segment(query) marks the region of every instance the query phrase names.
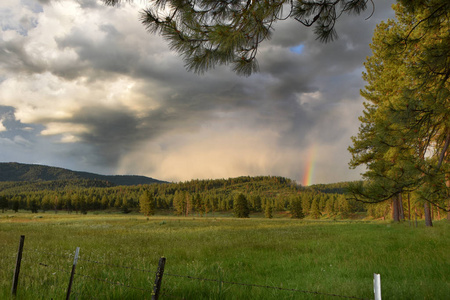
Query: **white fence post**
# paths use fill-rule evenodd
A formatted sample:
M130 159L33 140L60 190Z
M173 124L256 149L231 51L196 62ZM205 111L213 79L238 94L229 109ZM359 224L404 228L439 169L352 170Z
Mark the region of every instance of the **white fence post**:
M374 285L374 290L375 300L381 300L381 287L380 274L378 274L374 273L374 281L373 279Z

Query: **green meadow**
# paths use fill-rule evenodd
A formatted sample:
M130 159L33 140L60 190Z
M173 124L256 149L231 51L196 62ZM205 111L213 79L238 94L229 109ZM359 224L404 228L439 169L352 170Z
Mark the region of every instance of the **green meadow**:
M23 258L16 299L65 299L76 246L81 248L73 284L71 299L150 299L159 257L167 258L160 299L344 299L335 295L373 300L373 273L381 274L382 299L448 299L450 291L450 222L436 221L433 228L427 228L420 222L417 228L406 223L396 224L378 221L321 221L280 218L269 219L259 218L239 219L223 216L196 218L165 216L146 217L136 214L92 214L82 215L59 213L30 214L21 212L0 214L0 299L10 299L13 274L20 235L25 235Z

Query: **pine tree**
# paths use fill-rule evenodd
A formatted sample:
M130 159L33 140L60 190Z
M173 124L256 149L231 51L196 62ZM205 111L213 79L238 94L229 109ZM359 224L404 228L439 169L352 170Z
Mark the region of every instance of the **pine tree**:
M255 211L257 212L261 211L262 207L262 202L261 197L260 195L256 195L254 198L254 204L253 206Z
M316 198L314 198L311 204L310 214L312 218L316 219L320 218L321 214L320 210L319 209L318 202Z
M78 202L79 200L79 208L81 213L83 214L87 214L88 210L88 205L86 199L87 198L83 195L79 195Z
M428 6L395 6L397 21L390 20L377 26L372 43L373 56L367 59L366 72L363 77L368 84L361 93L366 99L364 115L360 118L361 124L359 135L353 138L353 146L348 149L352 154L351 168L365 164L368 170L362 175L368 180L366 185L352 186L350 190L354 198L360 201L376 203L391 199L394 220L400 220L403 206L401 200L402 193L416 192L423 201L427 226L432 226L428 201L442 208L446 205L444 200L450 191L445 182L450 177L449 158L450 128L448 99L450 94L449 90L450 64L450 25L448 21L450 14L448 1L434 1Z
M290 206L290 210L292 218L302 219L304 216L302 205L302 201L298 198L296 197L291 200Z
M1 196L0 194L0 207L2 211L3 214L8 207L8 200L5 196Z
M18 211L20 207L20 199L19 199L15 197L14 199L13 197L12 209L15 211L13 212L18 212Z
M325 213L329 216L331 216L334 212L334 203L335 199L333 195L332 197L329 197L325 205Z
M236 196L233 204L234 216L240 218L248 218L250 212L247 199L242 193Z
M266 204L265 211L265 217L270 219L273 218L273 210L272 205L268 204Z
M103 209L104 209L108 208L109 204L109 200L106 194L104 195L103 196L101 200L101 205Z
M195 209L201 217L202 217L205 212L205 204L200 196L200 195L201 194L197 193L194 199L193 206L194 204Z
M301 195L300 193L301 204L303 212L303 213L305 216L309 214L311 206L311 201L309 195L310 194L303 193Z
M153 195L147 191L144 191L139 198L139 202L140 212L144 214L146 216L154 215L155 211L155 207Z
M177 190L175 193L173 201L173 206L176 215L181 215L185 214L186 210L186 197L185 192Z

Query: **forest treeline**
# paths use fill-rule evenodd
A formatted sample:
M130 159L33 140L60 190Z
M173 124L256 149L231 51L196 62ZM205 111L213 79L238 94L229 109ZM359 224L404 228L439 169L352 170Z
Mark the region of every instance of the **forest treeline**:
M247 177L207 180L193 180L185 182L126 186L116 186L106 181L85 179L30 182L0 182L0 207L3 211L24 209L36 213L40 211L65 211L69 213L86 213L90 211L114 210L126 213L136 210L148 215L162 211L182 216L201 216L210 215L216 212L232 212L237 216L247 216L251 213L261 213L270 218L276 213L284 213L296 218L308 217L313 218L346 218L370 216L376 218L389 218L391 208L384 204L370 205L347 199L345 192L348 182L304 187L287 178L274 176ZM420 206L410 201L409 208L405 201L406 218L412 209L421 218L423 214ZM241 208L248 213L240 214ZM436 210L436 217L441 213Z

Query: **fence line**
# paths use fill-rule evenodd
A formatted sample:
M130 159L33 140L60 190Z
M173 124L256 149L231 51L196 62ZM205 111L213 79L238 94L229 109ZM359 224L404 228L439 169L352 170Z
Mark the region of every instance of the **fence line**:
M104 265L112 267L128 269L133 270L150 273L155 273L155 271L153 270L139 268L128 266L113 264L98 261L85 258L81 255L78 258L79 261L87 262L92 263ZM31 249L31 251L44 254L51 256L63 257L64 258L71 259L73 255L73 253L62 254L58 254L46 251L34 249ZM13 257L17 257L14 255L10 256ZM68 250L64 250L66 251L68 252Z
M54 271L56 270L57 271L63 272L68 274L72 273L70 271L54 267L40 262L36 264L38 264L38 265L50 268Z
M162 296L166 297L166 296L170 298L177 299L185 300L185 298L181 296L177 296L170 294L169 294L163 289L160 294L160 296Z
M78 296L83 298L80 298L84 300L87 299L91 299L95 300L100 299L107 299L108 297L107 295L103 294L96 294L95 296L91 295L89 295L83 294L77 291L73 291L72 289L71 295L72 295L76 298L74 299L78 299Z
M150 290L132 286L118 281L114 281L106 279L94 277L93 276L81 274L77 272L74 272L74 275L102 282L107 283L111 285L114 285L121 286L129 288L144 291L142 292L153 292ZM69 274L72 273L68 271L63 269L53 267L49 265L39 262L38 265L46 267L54 271L59 271Z
M27 274L21 273L21 275L20 276L25 278L29 280L29 281L33 283L31 284L35 283L39 283L37 284L42 285L43 281L43 279L39 277L33 276L31 276ZM55 277L54 280L55 280L57 284L59 281L57 277ZM48 297L53 299L56 297L50 297L50 294L47 294ZM61 286L61 291L63 290L63 286ZM17 298L20 299L20 297ZM56 284L55 286L57 286Z
M94 280L110 284L110 285L114 285L121 286L133 289L139 290L145 292L152 292L152 290L150 290L138 287L131 286L121 282L117 281L113 281L106 279L101 278L97 278L92 276L80 274L75 272L75 275Z
M133 266L127 266L102 262L89 259L82 259L76 255L75 254L74 266L77 259L84 262L131 270L139 271L156 275L155 282L153 285L153 290L134 286L118 281L114 281L106 278L100 278L76 272L73 267L71 272L68 270L52 266L49 264L41 262L31 262L43 267L56 271L63 272L71 275L67 297L70 295L70 289L73 277L76 276L112 285L113 286L119 286L140 291L144 293L152 293L152 299L158 299L159 294L169 297L181 299L179 298L181 297L172 295L165 290L160 288L163 275L180 278L184 278L192 280L215 282L223 284L244 286L278 290L283 291L295 292L323 296L336 297L350 299L369 300L366 298L342 295L332 293L328 293L290 288L286 288L274 286L257 284L253 284L223 280L219 279L203 278L194 276L169 273L165 273L164 270L165 258L160 258L160 263L156 272L151 270L132 267ZM379 278L379 274L374 274L377 279L376 284L374 278L374 283L375 299L381 299L381 292ZM35 252L47 254L47 255L63 257L62 255L53 253L46 251L32 250ZM27 277L36 280L36 278L22 273L21 276ZM30 263L29 259L27 256L24 260ZM13 285L17 285L17 281L13 281ZM82 295L78 291L74 294ZM76 254L78 253L79 248L77 247ZM73 255L70 253L69 257ZM56 272L52 274L53 276Z
M192 279L192 280L209 281L228 284L255 287L271 289L275 289L279 290L288 291L298 292L311 294L331 296L343 298L353 299L366 300L370 300L370 299L351 296L340 295L328 293L324 293L315 291L311 291L295 289L286 288L270 286L265 285L251 284L234 282L221 280L213 279L202 278L184 275L180 275L174 274L164 273L164 275L169 276L185 278Z

